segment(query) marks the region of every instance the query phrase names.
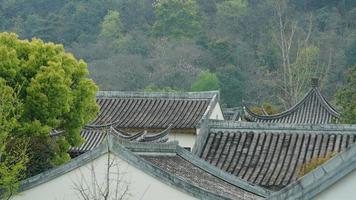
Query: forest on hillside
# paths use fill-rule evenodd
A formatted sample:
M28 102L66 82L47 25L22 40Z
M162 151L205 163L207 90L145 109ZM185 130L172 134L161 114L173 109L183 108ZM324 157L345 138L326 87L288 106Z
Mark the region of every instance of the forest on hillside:
M189 91L220 89L223 105L227 107L239 106L243 100L256 105L268 102L280 108L286 108L298 101L310 87L310 78L319 77L323 94L333 102L337 88L343 85L349 68L356 64L356 0L350 0L75 0L0 0L0 31L16 32L21 38L39 38L43 40L63 44L66 50L71 52L78 58L82 58L88 63L91 76L102 90L150 90Z

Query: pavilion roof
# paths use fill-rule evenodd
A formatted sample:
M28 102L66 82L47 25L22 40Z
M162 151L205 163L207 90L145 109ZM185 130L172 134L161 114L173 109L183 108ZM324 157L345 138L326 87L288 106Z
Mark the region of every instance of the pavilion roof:
M301 100L295 105L289 109L283 112L277 114L271 115L259 115L252 112L249 108L245 106L244 109L245 114L244 118L248 121L255 122L278 123L315 124L327 124L336 123L339 119L340 115L338 111L329 103L321 93L319 89L317 84L313 84L312 87L302 100Z

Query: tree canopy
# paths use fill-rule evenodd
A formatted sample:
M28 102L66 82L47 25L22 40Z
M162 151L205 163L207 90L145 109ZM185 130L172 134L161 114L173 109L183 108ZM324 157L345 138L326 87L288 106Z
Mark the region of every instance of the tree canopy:
M201 91L218 90L219 88L219 82L217 77L215 74L208 71L202 71L198 76L196 81L192 84L191 90L194 91Z
M76 60L72 54L65 52L63 46L50 43L46 43L38 39L33 39L30 41L18 39L17 35L8 33L0 33L0 87L11 95L8 96L14 98L9 100L17 103L8 104L3 109L11 110L11 113L16 113L16 118L12 117L4 124L13 124L7 132L14 138L28 138L29 147L28 151L30 158L28 166L28 173L32 175L68 160L69 156L66 152L69 146L79 145L82 140L79 133L82 127L87 123L94 118L98 108L95 99L97 88L93 81L88 78L88 71L86 63L82 60ZM63 134L54 138L49 137L52 130L63 131ZM42 158L40 159L35 159L35 155ZM48 151L52 153L45 153Z
M156 36L160 36L172 38L176 39L187 38L191 38L197 35L200 30L201 26L198 13L196 1L192 0L162 0L157 2L155 6L155 11L157 19L153 27L153 31Z
M337 96L337 103L342 107L341 122L344 123L352 124L356 124L356 65L354 65L354 66L350 68L349 73L347 77L347 81L345 85L338 91Z

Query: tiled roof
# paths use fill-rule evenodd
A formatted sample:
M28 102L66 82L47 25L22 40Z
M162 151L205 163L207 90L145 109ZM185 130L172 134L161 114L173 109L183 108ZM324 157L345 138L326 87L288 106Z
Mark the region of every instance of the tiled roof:
M202 118L209 113L212 108L211 104L216 103L219 95L219 92L206 92L184 93L157 93L123 92L118 92L100 91L97 96L97 102L100 107L100 111L96 119L86 126L89 127L97 127L114 125L114 126L122 128L164 128L173 123L173 128L195 128Z
M90 130L92 129L85 129L80 132L81 137L85 140L79 147L74 147L70 148L68 152L72 155L78 156L76 155L81 154L91 150L98 146L103 142L107 135L107 132L99 129L95 130L96 129Z
M328 102L320 92L317 87L313 87L300 102L288 110L278 114L265 116L266 115L258 115L254 113L246 107L244 107L245 114L244 118L248 121L256 122L279 123L293 123L318 124L327 124L336 123L338 120L340 115Z
M353 144L344 151L337 155L331 158L331 159L319 166L297 181L289 185L281 190L270 195L267 199L272 200L307 200L311 199L324 191L326 191L329 187L338 182L341 182L344 177L356 170L356 144ZM353 199L352 191L350 194L346 194L347 199ZM338 193L334 193L334 197L330 197L330 198L341 199L345 199L345 197L335 198L335 196L339 195ZM321 199L320 197L317 199Z
M146 160L165 171L181 179L206 190L212 192L217 195L226 196L232 199L241 199L248 200L263 199L263 198L254 194L237 187L201 169L193 164L187 160L178 155L172 156L160 155L162 156L141 156Z
M241 113L242 109L238 107L234 107L236 108L226 108L222 110L223 114L225 120L237 121L241 120Z
M222 125L217 128L213 127L208 128L205 133L201 133L197 141L201 143L201 149L194 150L198 156L215 166L223 170L249 182L273 190L278 190L297 180L299 171L302 164L307 162L314 158L323 157L328 154L342 151L348 147L356 141L356 128L348 129L341 125L335 125L330 127L326 127L301 125L287 126L289 125L279 126L276 124L270 124L240 123L236 122L232 126L228 124Z
M146 143L146 144L138 146L135 144L129 144L125 145L127 149L132 149L134 153L135 153L145 160L174 178L174 181L182 181L191 184L192 189L194 188L198 188L202 189L207 197L198 199L233 199L252 200L263 199L269 195L270 191L264 189L244 181L228 174L198 158L191 153L178 146L170 150L162 148L158 150L154 145ZM208 197L212 194L217 195L214 197ZM179 187L187 187L182 185ZM164 144L160 145L164 147Z
M78 147L73 147L68 151L71 155L73 157L77 156L93 149L100 145L104 140L107 136L109 134L115 135L122 140L126 142L132 142L143 143L147 142L154 143L160 143L169 141L167 137L171 130L172 126L168 126L166 129L158 133L149 133L145 130L140 132L134 133L127 133L117 128L112 127L100 129L85 129L81 131L81 137L86 141Z

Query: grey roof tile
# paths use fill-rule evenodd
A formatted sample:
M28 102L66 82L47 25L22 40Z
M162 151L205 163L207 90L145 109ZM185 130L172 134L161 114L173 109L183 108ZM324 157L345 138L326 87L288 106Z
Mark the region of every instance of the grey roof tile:
M222 110L223 114L225 120L236 121L237 121L241 120L242 116L242 111L243 109L239 107L234 107L236 108L225 108Z
M207 92L185 93L163 93L117 92L110 91L108 92L100 91L97 96L97 102L101 108L97 118L87 125L87 127L98 127L114 125L114 126L122 128L164 128L173 123L173 128L195 128L206 113L209 108L209 106L215 97L220 94L217 92Z
M213 165L225 171L249 182L271 190L279 190L296 181L299 177L299 171L301 166L312 159L319 157L323 157L331 153L340 152L344 150L354 143L356 139L356 130L343 130L342 125L338 128L331 129L313 126L293 126L289 129L285 127L271 126L265 126L268 124L261 124L243 123L246 125L239 127L212 127L205 133L200 134L206 134L205 140L200 140L202 148L200 151L195 151L198 156ZM333 170L332 166L325 165L326 171ZM337 163L336 160L332 163Z
M336 123L339 119L340 114L336 109L332 107L321 93L317 87L313 87L300 102L288 110L278 114L272 115L259 115L254 113L246 107L244 107L245 114L244 117L247 121L257 122L276 123L284 123L307 124L329 124Z
M80 134L85 141L78 147L71 147L68 152L73 157L77 156L93 149L101 145L101 144L109 134L115 135L119 138L125 142L148 143L163 143L168 141L168 134L170 133L172 126L168 126L166 129L158 133L148 133L147 130L135 133L127 133L119 129L113 127L98 129L100 128L94 129L83 129Z
M314 169L310 172L296 181L277 192L272 193L267 199L274 200L307 200L311 199L320 193L324 191L329 187L337 182L342 180L342 178L356 169L356 144L353 144L340 153L336 155L326 162Z
M215 194L228 197L232 199L243 199L250 200L259 199L263 199L263 198L254 194L237 187L209 173L201 169L178 155L174 156L168 156L163 155L159 156L140 156L163 170L181 179Z

